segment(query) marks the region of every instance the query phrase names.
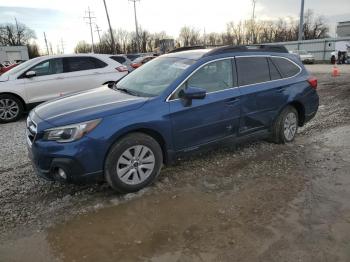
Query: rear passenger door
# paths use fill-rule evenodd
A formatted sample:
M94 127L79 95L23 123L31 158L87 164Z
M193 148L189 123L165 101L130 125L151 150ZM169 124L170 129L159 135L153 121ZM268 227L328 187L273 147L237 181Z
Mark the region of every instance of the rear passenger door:
M240 96L238 88L236 88L236 79L233 68L233 59L222 60L211 62L203 66L185 81L170 98L170 114L172 125L174 146L177 151L195 147L204 144L221 139L225 137L237 134L240 114ZM191 106L185 107L182 102L178 97L179 91L188 87L196 87L205 89L207 93L205 98L201 100L194 99Z
M64 70L65 74L62 78L62 82L63 84L61 93L64 94L72 93L86 90L98 87L102 84L100 75L104 74L104 69L107 65L106 63L94 57L85 56L87 57L78 56L76 57L67 57L63 58Z
M288 78L297 74L299 69L296 65L287 59L281 57L257 56L256 57L251 56L247 57L236 57L236 61L239 87L242 97L241 118L239 131L241 135L269 128L277 116L281 108L288 102L289 92L290 90L288 89L290 82ZM283 68L285 72L281 72Z

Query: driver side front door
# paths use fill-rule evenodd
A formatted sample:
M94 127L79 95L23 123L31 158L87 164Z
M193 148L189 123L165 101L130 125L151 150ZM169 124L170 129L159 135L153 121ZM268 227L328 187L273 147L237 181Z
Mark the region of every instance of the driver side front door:
M223 59L206 64L196 71L172 96L169 101L170 105L170 112L173 134L174 147L176 151L180 151L187 150L237 134L239 124L240 110L240 95L239 90L236 86L236 80L233 73L234 65L232 59ZM207 93L205 98L201 100L193 99L191 106L184 106L181 99L178 98L178 94L181 89L185 89L190 86L205 89Z

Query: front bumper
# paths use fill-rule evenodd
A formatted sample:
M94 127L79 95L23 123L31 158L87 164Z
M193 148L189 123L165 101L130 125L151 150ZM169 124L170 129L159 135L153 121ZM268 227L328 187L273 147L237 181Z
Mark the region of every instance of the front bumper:
M40 164L33 155L30 149L28 154L31 161L33 167L36 173L39 177L49 181L57 181L67 183L82 184L86 184L93 183L104 180L103 172L101 171L86 173L82 167L77 160L66 158L49 158L45 159L50 163L48 169L44 169L40 167ZM67 178L62 178L58 173L59 168L64 170L66 174Z
M66 144L64 145L53 142L46 142L41 141L32 143L28 140L27 141L28 155L35 170L37 175L42 178L51 181L57 181L78 184L82 184L93 183L104 180L104 177L102 169L91 167L98 162L95 156L90 149L84 152L84 146L87 147L83 140L83 148L79 148L79 144L71 145ZM65 179L59 176L58 171L59 168L64 170L66 177ZM91 163L90 165L86 165L86 161Z

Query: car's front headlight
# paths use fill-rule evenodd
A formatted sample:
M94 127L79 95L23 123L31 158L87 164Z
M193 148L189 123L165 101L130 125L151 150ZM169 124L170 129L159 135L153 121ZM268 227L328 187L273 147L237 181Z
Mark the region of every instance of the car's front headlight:
M43 138L44 140L62 142L60 143L65 143L75 141L79 139L85 135L86 134L92 131L101 121L101 119L98 119L86 122L69 125L45 130L44 136Z

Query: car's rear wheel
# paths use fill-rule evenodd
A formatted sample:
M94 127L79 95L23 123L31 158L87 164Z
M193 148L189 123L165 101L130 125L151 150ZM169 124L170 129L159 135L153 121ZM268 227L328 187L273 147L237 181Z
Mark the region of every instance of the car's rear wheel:
M155 139L143 133L133 133L126 136L114 144L107 157L105 164L105 176L107 181L112 188L117 191L123 193L135 192L151 184L158 177L163 161L163 156L161 147Z
M274 124L272 137L274 142L279 143L286 143L291 142L294 140L297 133L298 127L298 113L296 109L292 106L286 106L288 107L284 108L278 117Z
M8 94L0 94L0 123L7 123L16 121L22 116L23 110L23 105L21 101L16 97L12 95Z

